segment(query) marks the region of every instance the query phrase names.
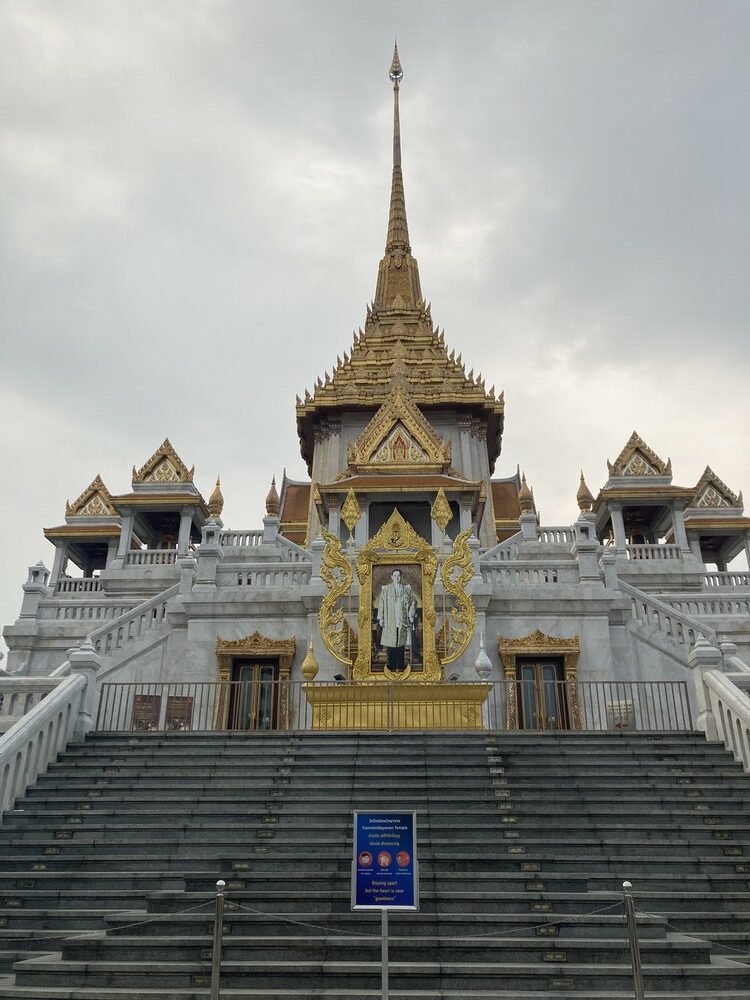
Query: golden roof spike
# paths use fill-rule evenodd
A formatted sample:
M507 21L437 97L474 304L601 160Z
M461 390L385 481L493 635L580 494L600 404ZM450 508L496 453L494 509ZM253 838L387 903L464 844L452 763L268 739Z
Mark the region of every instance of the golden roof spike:
M522 513L528 513L534 511L534 500L532 491L529 488L526 481L525 472L521 479L521 484L518 494L519 507Z
M276 489L275 476L272 479L272 483L265 502L267 515L273 517L278 516L280 508L280 499Z
M585 481L583 471L581 470L579 487L576 495L576 499L580 510L583 512L591 511L595 500Z
M217 477L216 485L208 501L207 505L210 516L214 519L219 518L223 510L224 500L220 485L220 477Z
M395 44L393 58L389 72L389 77L393 84L394 102L393 156L392 186L386 247L386 253L397 252L405 254L411 251L409 240L401 162L400 119L399 112L399 85L404 76L398 53L397 44Z

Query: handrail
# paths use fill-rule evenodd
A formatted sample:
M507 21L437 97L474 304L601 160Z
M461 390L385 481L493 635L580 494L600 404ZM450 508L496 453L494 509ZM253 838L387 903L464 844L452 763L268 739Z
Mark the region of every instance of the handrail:
M147 619L148 613L167 603L174 596L179 592L179 584L175 584L125 613L118 618L101 626L90 633L88 639L98 653L105 655L111 652L113 648L120 648L122 641L130 641L142 633L144 623L150 629L154 623L154 615ZM133 634L132 625L140 624L137 634ZM102 648L102 638L106 639ZM126 626L128 635L124 634ZM163 620L163 616L156 620Z
M545 544L572 544L575 540L575 529L570 525L562 526L538 526L537 537L539 542Z
M513 535L492 547L480 555L480 565L486 560L497 560L506 561L518 558L519 544L522 539L522 532L518 531Z
M716 645L716 634L714 629L675 609L669 605L631 585L620 578L618 582L619 589L631 599L633 618L679 645L690 647L694 645L697 636L703 635L711 645Z
M744 587L750 590L750 572L740 571L726 571L724 572L706 572L703 576L703 582L705 586L711 589L724 588Z
M703 681L706 700L716 722L719 738L732 753L736 761L741 763L745 772L750 773L750 697L718 670L706 670L703 675Z
M73 736L87 682L83 675L77 673L64 679L42 700L12 726L0 739L0 818L14 803L60 753Z

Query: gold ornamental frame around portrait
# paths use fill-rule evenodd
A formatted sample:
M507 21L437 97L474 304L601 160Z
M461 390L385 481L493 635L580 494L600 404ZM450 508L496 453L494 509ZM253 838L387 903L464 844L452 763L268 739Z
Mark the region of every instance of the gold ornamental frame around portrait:
M360 592L358 627L360 637L371 635L373 567L384 565L399 567L417 565L421 568L423 628L422 632L423 654L423 670L418 674L411 674L410 669L396 672L385 669L383 674L372 672L372 644L368 641L359 643L352 675L352 680L387 683L405 681L408 677L412 682L436 683L442 681L442 670L436 648L434 587L437 570L437 557L432 546L415 531L395 508L390 518L360 552L356 561Z

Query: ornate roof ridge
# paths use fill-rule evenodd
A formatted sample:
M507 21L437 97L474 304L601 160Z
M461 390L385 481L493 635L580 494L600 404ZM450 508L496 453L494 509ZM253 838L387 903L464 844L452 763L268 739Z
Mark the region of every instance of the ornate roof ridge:
M694 507L702 506L706 507L725 506L721 503L700 503L709 486L713 486L718 494L722 496L727 501L726 506L744 509L742 493L736 494L722 481L709 465L707 465L696 486L689 506Z
M66 516L115 516L118 515L111 502L112 496L98 473L93 480L72 504L67 500L66 505ZM96 494L100 499L103 510L86 512L85 508L89 505Z
M189 471L167 437L138 471L133 467L132 484L151 482L163 483L176 482L193 482L194 465ZM154 475L159 467L169 462L174 471L175 477L164 479Z
M642 474L651 474L671 476L672 472L671 459L668 459L666 463L651 449L635 430L634 430L615 462L611 463L607 460L609 476L632 475L638 474L625 472L626 466L636 451L640 451L642 455L655 472Z

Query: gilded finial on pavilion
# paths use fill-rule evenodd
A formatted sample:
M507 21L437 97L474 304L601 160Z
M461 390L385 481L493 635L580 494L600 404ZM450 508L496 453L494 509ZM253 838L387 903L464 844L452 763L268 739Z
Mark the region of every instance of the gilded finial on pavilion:
M393 149L393 164L392 187L386 248L386 252L410 253L410 249L401 163L401 146L399 100L399 85L403 78L403 72L400 62L397 45L394 45L394 54L388 76L393 83L394 101Z
M400 62L397 45L397 42L394 42L394 50L393 57L389 73L390 80L397 86L403 78L403 71Z
M278 516L280 508L280 499L276 488L275 475L272 479L271 486L265 501L267 516L274 517Z
M220 485L220 477L217 477L216 485L208 501L207 506L210 515L212 519L219 518L223 510L224 500Z
M534 501L533 494L530 488L528 487L524 473L522 476L520 488L518 494L519 507L522 513L529 513L534 511Z
M595 500L585 481L583 472L581 469L580 484L576 495L576 499L580 510L583 512L591 511Z

